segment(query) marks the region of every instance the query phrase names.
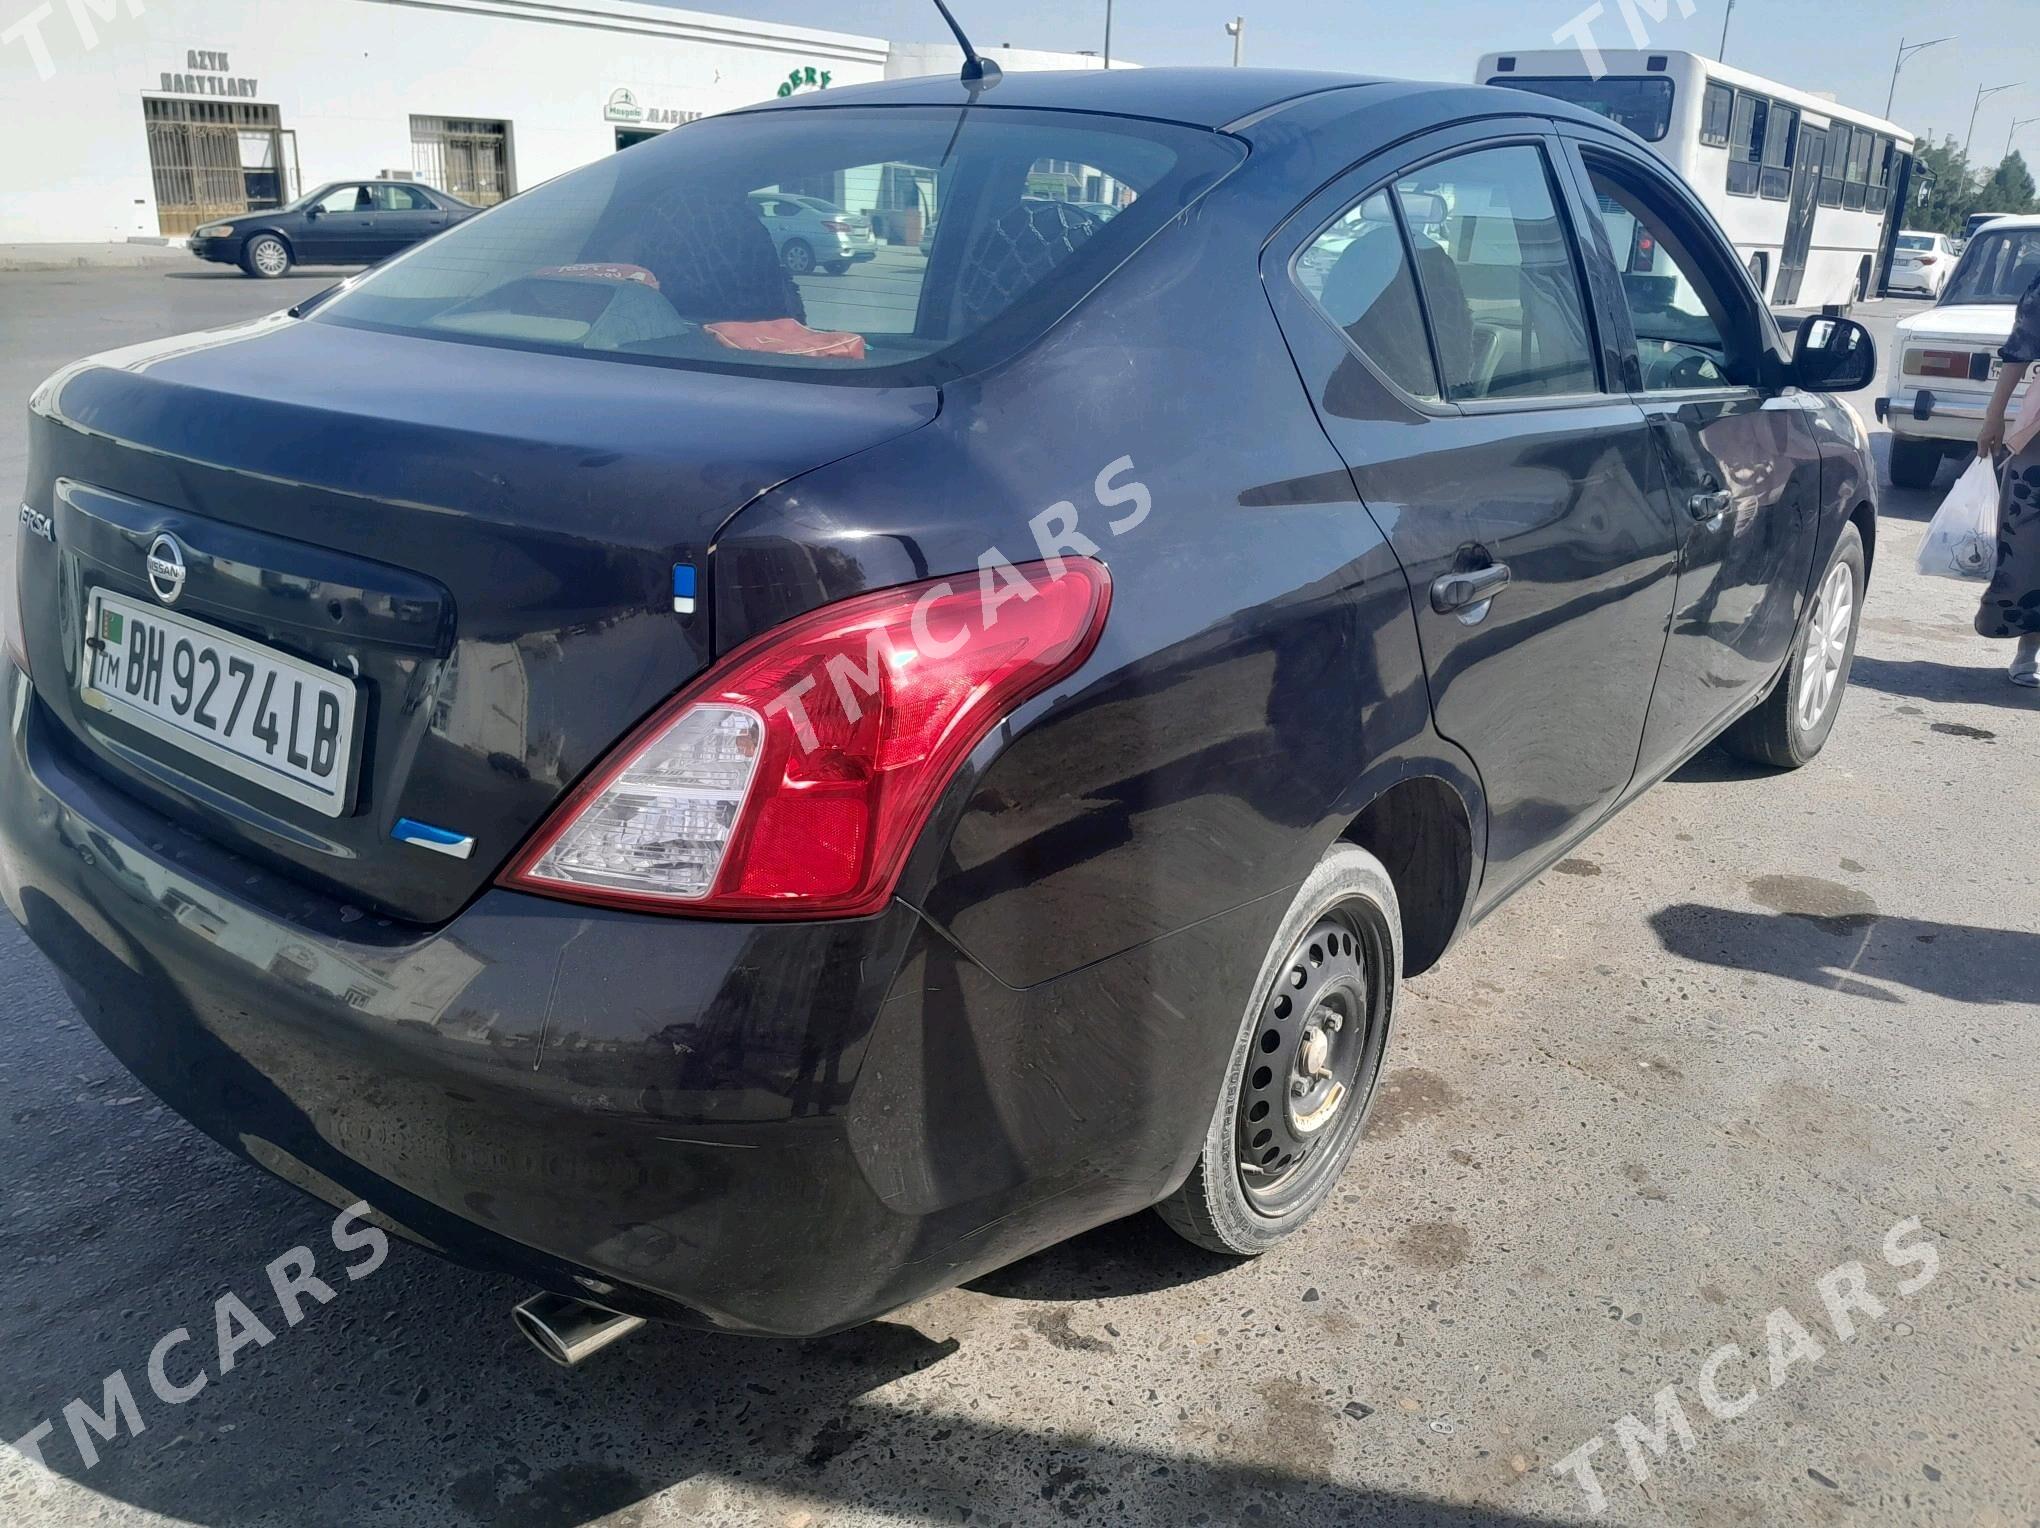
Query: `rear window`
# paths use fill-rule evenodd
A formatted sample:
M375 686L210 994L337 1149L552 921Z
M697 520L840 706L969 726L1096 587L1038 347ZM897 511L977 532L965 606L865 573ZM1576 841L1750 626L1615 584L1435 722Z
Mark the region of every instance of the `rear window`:
M1668 134L1675 92L1673 80L1662 76L1547 77L1499 75L1487 81L1491 85L1533 92L1586 108L1622 126L1647 142L1661 142Z
M1902 234L1898 241L1898 247L1905 250L1922 251L1933 249L1933 235L1915 234Z
M1941 299L1943 305L1970 304L2016 304L2040 276L2040 228L1983 232L1972 240Z
M1236 139L1175 125L1065 113L912 107L778 110L703 119L518 196L369 274L312 313L315 320L480 345L598 356L630 362L868 383L919 384L966 372L1037 336L1119 261L1240 160Z

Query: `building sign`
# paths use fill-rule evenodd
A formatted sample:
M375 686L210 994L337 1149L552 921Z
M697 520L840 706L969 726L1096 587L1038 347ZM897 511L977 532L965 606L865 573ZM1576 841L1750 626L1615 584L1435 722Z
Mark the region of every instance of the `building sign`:
M812 65L791 70L785 80L779 84L776 94L783 98L803 89L827 89L831 80L831 72L827 70L818 70Z
M161 71L159 91L166 94L245 98L254 98L257 93L257 80L252 77L236 77L231 74L229 54L224 50L189 49L183 71Z
M669 127L697 120L701 112L661 106L645 106L639 102L633 91L626 87L619 87L611 93L605 106L604 119L613 123L654 127Z

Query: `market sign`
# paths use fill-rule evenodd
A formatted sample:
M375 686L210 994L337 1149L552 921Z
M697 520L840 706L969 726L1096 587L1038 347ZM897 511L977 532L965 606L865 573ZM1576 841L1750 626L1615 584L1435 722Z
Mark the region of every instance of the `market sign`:
M257 96L257 80L252 77L236 77L231 74L229 55L225 50L189 49L183 71L160 71L160 92L165 94L244 98Z
M777 88L777 96L784 98L803 89L825 89L829 86L832 76L829 70L818 70L813 66L805 66L791 70L786 78Z
M647 107L639 103L633 91L626 87L619 87L609 95L604 112L605 120L614 123L663 127L675 126L698 119L701 113L697 111L659 106Z

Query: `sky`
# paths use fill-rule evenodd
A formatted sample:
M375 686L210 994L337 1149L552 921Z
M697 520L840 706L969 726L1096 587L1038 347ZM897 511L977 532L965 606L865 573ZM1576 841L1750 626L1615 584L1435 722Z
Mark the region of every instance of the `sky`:
M1727 62L1805 89L1833 91L1844 104L1881 112L1901 34L1915 41L1952 33L1955 39L1912 56L1900 78L1893 118L1914 131L1965 136L1978 85L2025 84L1987 99L1976 119L1975 158L1995 164L2015 118L2040 118L2040 0L1942 0L1935 5L1871 4L1856 0L1734 0L1726 54ZM1482 51L1551 46L1553 34L1596 5L1597 0L1319 0L1113 0L1113 54L1145 64L1229 64L1232 48L1223 26L1235 13L1245 16L1245 63L1419 78L1466 79ZM951 7L979 47L1102 48L1105 0L950 0ZM687 7L907 41L934 40L947 35L932 0L869 0L853 7L836 0L695 0ZM1598 47L1632 47L1624 6L1642 22L1650 46L1716 54L1728 0L1598 0L1602 15L1591 26ZM2040 119L2021 128L2015 142L2030 161L2040 162Z

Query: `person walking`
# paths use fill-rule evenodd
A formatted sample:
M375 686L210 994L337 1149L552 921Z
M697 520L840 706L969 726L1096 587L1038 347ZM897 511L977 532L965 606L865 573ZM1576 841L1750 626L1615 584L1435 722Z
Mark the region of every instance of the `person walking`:
M2008 434L2007 415L2014 390L2040 356L2040 273L2036 275L2018 303L2012 332L1999 354L2004 363L1978 439L1977 454L1987 460L2009 446L2011 455L2002 469L1996 570L1979 607L1975 628L1985 637L2018 639L2008 676L2015 685L2040 689L2040 427L2040 411L2028 408Z

